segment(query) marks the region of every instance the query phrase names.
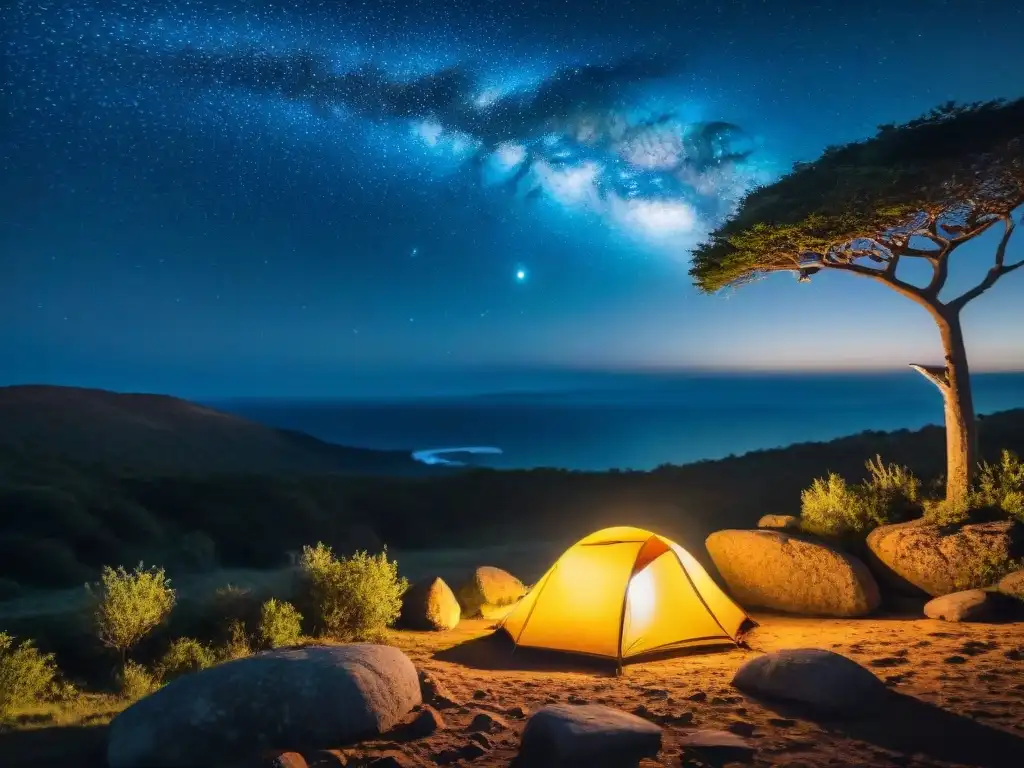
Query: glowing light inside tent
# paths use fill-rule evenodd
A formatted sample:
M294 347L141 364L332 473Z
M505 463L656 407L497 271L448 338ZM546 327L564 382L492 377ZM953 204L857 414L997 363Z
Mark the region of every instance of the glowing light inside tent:
M635 636L642 635L645 629L650 623L653 618L656 604L655 584L651 567L646 567L631 578L627 591L628 616L630 624L630 632Z

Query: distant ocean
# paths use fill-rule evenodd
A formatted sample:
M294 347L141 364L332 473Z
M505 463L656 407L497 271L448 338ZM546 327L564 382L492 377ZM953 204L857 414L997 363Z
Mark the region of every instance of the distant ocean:
M220 401L209 405L273 426L303 431L323 440L349 446L413 451L473 446L496 448L502 452L473 456L469 462L499 468L553 467L582 470L628 469L647 470L666 463L680 464L809 441L824 441L869 430L916 429L943 421L941 398L935 387L914 372L890 374L844 375L701 376L645 378L601 389L393 401L255 400ZM975 409L982 414L1024 406L1024 374L974 374Z

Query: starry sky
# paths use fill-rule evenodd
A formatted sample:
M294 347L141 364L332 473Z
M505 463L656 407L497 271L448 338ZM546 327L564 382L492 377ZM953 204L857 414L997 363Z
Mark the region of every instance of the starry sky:
M689 252L751 186L765 183L828 146L869 136L880 123L905 121L946 100L967 101L1024 95L1024 6L1015 0L632 0L220 0L8 0L0 9L0 384L38 382L164 392L190 397L409 394L513 388L601 371L879 369L939 357L937 334L925 312L881 286L846 275L822 275L806 286L783 274L725 296L699 296L687 275ZM966 310L966 333L974 369L1024 369L1024 280L1012 275ZM958 252L948 290L966 287L988 268L993 237Z

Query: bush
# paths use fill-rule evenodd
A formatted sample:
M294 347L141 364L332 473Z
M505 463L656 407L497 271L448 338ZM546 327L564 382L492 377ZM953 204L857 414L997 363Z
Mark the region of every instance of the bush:
M921 483L907 468L883 463L880 456L866 462L869 477L864 482L850 485L839 475L831 472L826 479L817 479L801 494L801 527L808 532L827 537L863 539L876 526L907 520L920 515L922 510L920 497Z
M118 677L119 690L122 696L129 701L134 701L147 695L159 687L156 678L146 667L128 659L123 665Z
M296 644L301 635L301 615L294 606L287 602L272 598L263 604L258 630L259 639L262 647L269 648L276 648Z
M227 638L218 651L217 657L221 661L228 661L249 656L252 652L248 635L243 622L236 620L228 624Z
M342 640L379 640L397 619L401 609L401 597L409 583L398 575L398 563L388 560L386 549L378 555L369 555L361 550L348 558L335 558L331 548L320 542L316 547L304 546L301 562L301 570L309 604L322 632Z
M169 681L184 674L195 672L213 666L217 660L213 651L208 647L193 638L183 637L174 640L158 664L158 671L160 679L164 681Z
M1010 516L1024 522L1024 465L1016 454L1010 451L1004 450L999 463L995 464L984 462L980 465L976 486L972 495L972 506L998 508Z
M944 499L930 500L924 503L924 519L929 523L943 527L960 525L966 523L970 518L974 503L972 499L948 501Z
M104 566L99 584L88 586L93 603L93 616L97 636L103 644L120 652L123 660L127 652L156 627L165 621L175 603L175 594L162 568L145 569L141 562L132 573L120 567L116 570Z
M16 645L14 638L4 632L0 632L0 717L5 716L12 708L29 705L53 693L57 671L53 655L40 652L29 639Z

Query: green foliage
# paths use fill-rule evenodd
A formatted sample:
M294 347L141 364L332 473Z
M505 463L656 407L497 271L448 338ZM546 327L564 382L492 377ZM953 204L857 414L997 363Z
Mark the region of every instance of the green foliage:
M217 655L219 661L228 661L249 656L252 652L249 637L243 622L235 620L228 625L227 632L227 637L224 643L218 648Z
M807 263L808 254L814 254L820 267L823 257L833 252L849 258L860 247L853 244L870 239L885 241L896 228L913 225L919 214L933 216L966 214L966 227L960 221L956 236L977 231L986 216L1007 214L1020 204L1024 167L1020 160L1024 123L1024 100L963 105L944 104L927 115L900 126L882 126L874 138L827 149L816 162L797 164L791 173L772 184L753 190L742 202L737 214L694 251L690 274L699 288L708 292L743 283L771 271L796 269ZM832 259L823 266L837 266Z
M123 665L118 675L118 686L120 694L129 701L135 701L155 691L159 686L157 679L145 666L130 660L126 660Z
M261 646L265 648L277 648L296 644L301 636L301 624L302 616L294 606L287 602L271 598L263 604L258 630L258 635Z
M182 637L174 640L158 664L159 678L164 681L169 681L182 675L202 670L213 666L217 661L216 654L207 646L192 638Z
M943 527L957 526L968 522L971 517L972 507L970 498L956 499L948 501L944 499L932 500L926 500L924 504L924 519L929 523Z
M122 656L168 617L175 603L175 594L162 568L147 569L140 562L133 572L128 572L122 567L115 569L104 567L99 584L87 586L92 600L94 625L97 636L103 644L120 652Z
M971 561L969 572L958 576L954 583L958 590L964 590L988 587L996 583L1004 576L1022 567L1021 562L1012 558L1004 552L986 551L977 558Z
M53 655L42 653L35 647L31 640L26 640L16 644L14 638L4 632L0 632L0 717L6 716L12 708L30 705L53 693L57 674L57 670Z
M974 506L997 508L1019 521L1024 522L1024 464L1015 453L1004 449L999 463L983 462L980 466L972 499Z
M401 597L409 583L398 576L398 562L388 561L386 549L378 555L370 555L361 551L348 558L336 558L329 546L319 542L315 547L306 546L303 550L301 567L307 599L322 632L342 640L379 640L397 619L401 609Z
M863 538L876 526L907 520L921 513L920 493L921 483L908 468L892 464L885 465L879 455L867 462L868 478L862 483L850 485L839 474L831 473L824 479L818 478L801 494L801 527L808 532L823 536L839 538Z

